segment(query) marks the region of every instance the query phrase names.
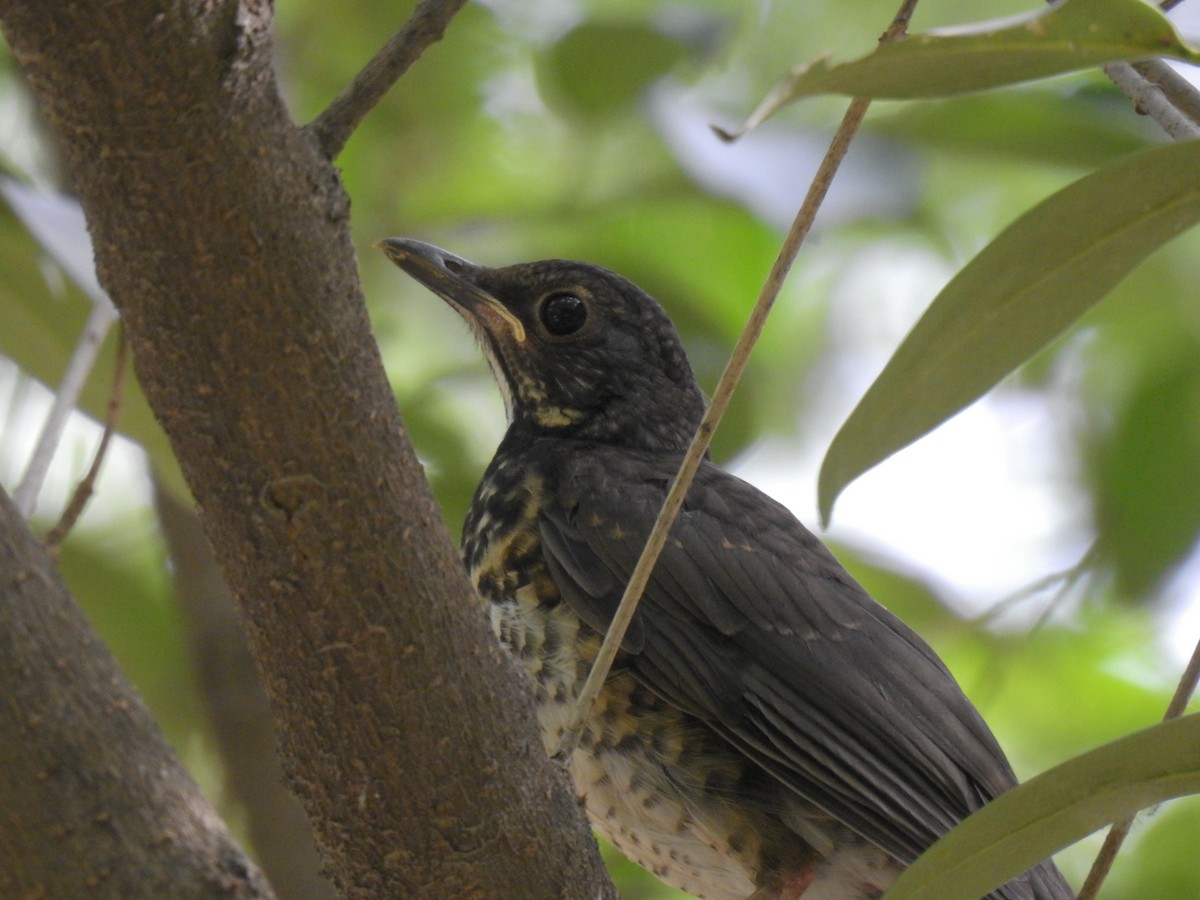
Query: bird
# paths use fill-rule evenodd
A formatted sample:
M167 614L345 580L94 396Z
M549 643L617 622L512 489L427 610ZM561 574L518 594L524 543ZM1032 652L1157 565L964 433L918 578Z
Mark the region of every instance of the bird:
M705 455L602 689L565 764L595 830L636 863L683 892L711 900L864 900L879 897L903 869L957 822L1018 783L997 741L938 656L914 631L872 598L789 510ZM678 332L659 302L626 278L595 264L556 259L497 267L478 265L430 244L404 237L378 242L386 257L461 314L478 340L504 398L508 427L475 492L463 526L462 557L492 629L529 681L547 753L556 753L610 621L706 405ZM989 900L1065 900L1075 895L1052 861L1046 861L988 895Z

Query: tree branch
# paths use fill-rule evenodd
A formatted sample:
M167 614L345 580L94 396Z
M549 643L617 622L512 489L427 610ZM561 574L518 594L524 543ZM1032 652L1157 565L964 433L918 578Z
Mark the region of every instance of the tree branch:
M331 104L307 126L329 159L335 159L344 147L354 129L391 87L420 56L429 45L441 39L452 18L467 0L420 0L408 21L365 66Z
M1126 96L1133 101L1138 111L1153 118L1169 136L1178 141L1200 137L1200 93L1185 79L1180 76L1161 59L1134 63L1115 63L1104 67L1105 73Z
M193 509L156 482L153 500L168 548L176 602L182 613L201 696L224 767L226 785L245 811L247 831L254 853L280 896L292 900L334 900L333 888L321 875L311 826L298 800L285 786L269 705L231 594L221 577L207 539Z
M367 319L348 231L348 201L323 146L288 119L273 76L269 0L132 0L95 4L48 0L0 0L0 24L61 142L94 239L100 279L121 313L143 390L170 439L227 582L235 594L276 717L286 770L310 817L334 885L347 897L614 896L566 773L551 765L539 740L529 689L491 636L397 413Z
M63 586L41 544L29 533L13 503L0 491L0 681L6 694L0 710L0 895L11 897L118 896L128 898L267 898L275 896L260 873L239 848L179 762L146 709Z
M77 522L94 492L94 487L117 425L124 396L124 389L128 366L128 348L123 331L118 324L116 359L114 365L113 382L103 423L103 431L92 462L84 476L76 486L59 520L46 535L44 543L48 550L52 551L59 546Z

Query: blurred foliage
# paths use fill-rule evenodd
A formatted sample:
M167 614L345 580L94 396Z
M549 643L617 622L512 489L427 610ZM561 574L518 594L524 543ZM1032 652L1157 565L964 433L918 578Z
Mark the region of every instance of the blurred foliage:
M732 149L716 142L707 125L739 123L786 70L827 51L847 59L869 50L894 11L893 4L859 0L750 4L740 0L561 0L539 3L490 0L469 5L354 135L338 163L353 203L353 229L368 303L401 409L454 533L503 427L502 407L482 360L455 314L395 271L370 245L383 235L413 235L490 264L552 256L588 258L631 276L663 301L682 330L703 385L711 389L774 256L787 220L777 210L795 209L815 162L806 148L826 142L844 103L828 97L792 106ZM929 638L979 704L1024 777L1158 720L1180 663L1164 650L1175 626L1166 598L1197 598L1185 578L1200 528L1200 378L1197 234L1187 234L1153 255L1072 331L1022 370L1015 381L1059 410L1055 437L1072 470L1092 512L1076 539L1097 548L1081 588L1064 594L1032 635L1028 628L1055 591L1023 604L1024 618L966 621L950 610L951 591L912 562L840 553L868 588ZM1102 77L1086 74L945 101L877 103L779 303L714 450L728 460L766 436L795 445L797 457L826 444L856 398L815 392L832 383L865 384L863 339L897 343L915 314L950 276L1027 208L1097 167L1163 140ZM162 549L142 507L129 507L130 489L108 477L63 556L64 571L94 621L191 765L219 797L219 772L208 753L167 590ZM299 123L314 117L402 21L411 4L366 0L335 4L281 0L276 4L278 69L284 94ZM0 209L0 350L28 375L54 385L86 309L82 296L53 275L9 212ZM1196 804L1185 799L1152 816L1118 861L1106 898L1200 897L1200 866L1195 865ZM52 171L8 52L0 46L0 168L37 178ZM919 7L913 27L928 28L1029 10L1014 0L931 0ZM21 465L13 392L0 384L0 469L10 490ZM613 867L628 898L677 897L631 865ZM133 400L126 424L160 463L168 451L143 409ZM832 326L840 301L861 295L876 303L848 337ZM1071 882L1078 884L1098 842L1092 839L1062 855ZM107 393L109 363L101 362L87 405L98 412ZM897 284L896 254L912 262L916 272ZM58 475L69 482L87 462L75 458Z
M1062 0L1017 17L1006 17L954 28L928 31L909 28L903 39L883 41L868 54L852 61L833 63L825 55L796 67L775 86L738 132L743 133L798 100L829 93L881 99L910 99L952 96L1030 81L1118 61L1157 56L1188 62L1200 61L1200 54L1185 45L1163 13L1139 0Z
M827 519L837 494L852 480L984 396L1004 378L1062 334L1115 287L1149 255L1200 220L1200 192L1195 174L1200 167L1200 142L1184 141L1148 149L1087 175L1030 209L963 267L929 305L835 437L822 465L819 486L822 519Z

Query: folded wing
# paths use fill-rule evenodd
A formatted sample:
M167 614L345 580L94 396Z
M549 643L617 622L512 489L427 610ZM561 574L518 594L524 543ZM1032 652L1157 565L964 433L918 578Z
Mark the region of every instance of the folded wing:
M961 819L1015 782L994 738L939 659L916 634L868 596L818 540L784 508L753 487L707 463L703 465L653 575L623 647L624 662L649 689L700 718L784 784L906 863ZM670 465L656 457L593 451L564 463L541 513L540 526L548 565L566 601L592 626L602 631L610 620L666 494Z

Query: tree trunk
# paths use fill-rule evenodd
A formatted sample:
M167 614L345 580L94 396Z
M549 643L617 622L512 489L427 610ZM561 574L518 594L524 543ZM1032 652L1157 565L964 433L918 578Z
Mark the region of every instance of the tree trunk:
M286 788L277 748L278 743L269 708L238 612L193 509L156 483L155 502L159 523L169 554L174 597L182 613L202 701L224 770L223 785L245 813L245 830L258 861L278 894L285 900L330 900L335 896L329 881L322 879L310 823L294 794Z
M289 781L304 802L335 884L350 897L610 896L612 891L568 780L544 757L527 691L489 633L398 416L367 321L347 229L348 203L335 170L308 132L289 121L271 70L271 4L265 0L128 0L98 4L45 0L0 0L0 25L59 137L93 235L100 278L121 312L144 392L170 438L223 571L237 598L275 712Z
M128 898L265 898L274 896L257 868L246 857L183 768L143 704L70 597L40 544L28 531L8 497L0 491L0 680L4 693L0 717L0 896L31 898L113 897Z

